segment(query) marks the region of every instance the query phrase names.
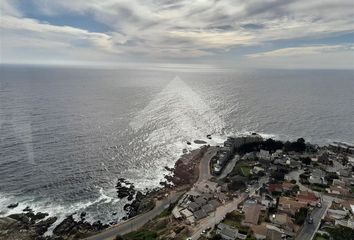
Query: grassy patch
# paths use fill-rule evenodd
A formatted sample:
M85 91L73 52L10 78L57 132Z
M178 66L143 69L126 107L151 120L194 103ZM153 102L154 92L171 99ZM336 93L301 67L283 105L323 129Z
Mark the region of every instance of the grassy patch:
M249 177L251 174L251 168L247 166L242 166L241 169L242 175L246 177Z
M316 240L327 240L330 238L328 236L319 234L320 233L316 233L316 234L313 239Z
M237 175L241 175L247 177L251 175L251 169L248 164L249 163L243 162L238 162L234 167L230 175L233 176Z
M144 229L134 232L132 232L123 236L123 239L126 240L153 240L157 239L157 233L149 230Z
M236 228L240 230L241 231L245 232L249 232L250 228L245 226L243 226L241 225L243 218L244 220L244 215L236 211L233 211L233 212L226 214L225 218L223 222L224 223L231 226Z

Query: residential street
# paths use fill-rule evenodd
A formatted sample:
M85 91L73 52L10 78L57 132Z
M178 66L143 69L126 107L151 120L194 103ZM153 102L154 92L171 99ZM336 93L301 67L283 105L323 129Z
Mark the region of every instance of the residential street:
M332 200L330 197L328 197L324 196L323 199L321 208L316 208L312 211L311 216L313 219L313 223L309 225L306 221L301 231L296 238L296 240L311 240L320 226L321 219L323 218L331 204Z

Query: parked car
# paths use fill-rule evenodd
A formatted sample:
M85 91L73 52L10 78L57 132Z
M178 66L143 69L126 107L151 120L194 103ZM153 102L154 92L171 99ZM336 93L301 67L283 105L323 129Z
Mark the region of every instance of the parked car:
M313 218L311 217L309 217L307 221L309 225L310 224L313 224Z

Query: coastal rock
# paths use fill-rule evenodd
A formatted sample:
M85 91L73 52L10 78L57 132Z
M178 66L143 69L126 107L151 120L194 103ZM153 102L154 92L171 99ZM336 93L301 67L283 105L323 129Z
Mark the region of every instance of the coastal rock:
M165 166L165 169L168 171L173 172L174 170L174 168L171 168L167 166Z
M20 213L18 214L12 214L8 216L8 217L16 220L22 224L22 225L27 226L31 223L30 219L26 214Z
M189 153L185 154L175 163L174 170L174 174L171 176L165 176L165 179L169 182L176 187L193 183L197 178L198 176L195 171L195 167L196 165L207 150L209 146L203 146L199 149L194 150Z
M9 205L8 204L7 208L12 209L16 208L19 204L20 203L14 203Z
M57 221L57 217L50 217L45 220L43 220L35 224L35 230L38 235L43 235L53 223Z
M86 217L86 212L82 212L80 215L80 218L83 219Z
M124 210L128 212L126 218L123 219L131 218L139 214L149 211L155 207L155 203L154 200L148 195L152 193L151 192L145 195L142 192L138 191L133 202L124 206Z
M4 218L0 218L0 239L9 239L24 240L43 239L42 235L48 230L48 228L58 219L55 217L51 217L34 224L32 220L24 213L19 214L13 214L9 216ZM54 238L48 238L52 240ZM38 214L34 214L35 216ZM43 216L43 214L40 215Z
M13 229L18 228L19 229L21 225L20 222L12 218L8 217L3 217L5 218L0 218L0 233L10 231L8 230Z
M70 215L62 221L59 225L54 228L53 233L58 236L64 237L64 239L73 239L82 238L102 230L108 227L107 223L103 225L101 221L97 221L91 224L85 221L75 221L72 215Z
M29 212L34 211L28 206L27 205L25 209L22 210L25 212Z
M76 223L72 215L71 215L66 218L58 225L54 228L53 233L56 235L63 236L68 234L75 228L76 224Z
M123 198L127 197L129 201L133 200L135 192L136 192L134 185L123 178L119 178L116 186L117 192L119 198Z

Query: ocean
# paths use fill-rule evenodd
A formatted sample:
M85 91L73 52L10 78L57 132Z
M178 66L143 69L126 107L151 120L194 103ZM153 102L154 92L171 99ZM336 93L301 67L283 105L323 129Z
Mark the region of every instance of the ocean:
M354 108L354 78L352 70L236 70L232 71L197 69L175 70L163 69L111 69L1 65L0 84L0 216L20 211L27 206L63 218L69 214L85 211L89 220L114 221L123 217L125 213L122 209L127 200L117 198L115 186L118 178L126 178L141 190L157 187L167 172L165 166L172 167L185 148L195 148L197 144L187 145L187 141L206 138L206 134L212 134L211 144L218 143L227 136L247 132L257 132L269 137L280 139L295 139L303 136L307 141L323 145L334 141L353 142L354 128L353 124ZM9 210L7 204L19 202L19 207Z

